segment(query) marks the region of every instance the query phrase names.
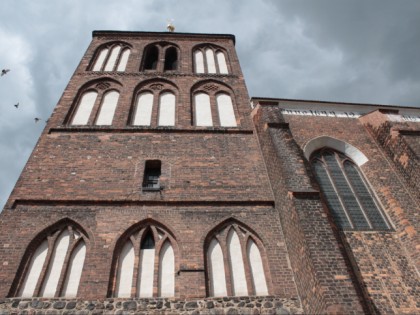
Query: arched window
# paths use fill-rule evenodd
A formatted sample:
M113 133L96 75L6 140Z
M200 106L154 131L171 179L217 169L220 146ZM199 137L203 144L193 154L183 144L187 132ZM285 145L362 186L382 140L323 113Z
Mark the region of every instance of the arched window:
M216 95L216 99L217 107L219 115L220 125L226 127L236 127L237 125L232 102L230 95L224 93L220 93Z
M198 93L194 95L195 114L195 118L196 126L211 126L213 125L212 116L211 110L210 99L209 95L205 93Z
M121 251L116 253L116 267L115 282L113 292L113 296L120 298L135 297L151 297L155 296L154 291L160 297L175 297L175 262L174 245L175 241L173 237L163 229L154 225L147 225L138 229L128 237L127 237L123 243Z
M158 81L153 80L152 82L143 82L136 90L136 99L130 118L130 124L134 126L148 126L155 127L162 126L171 127L175 126L177 112L176 101L177 97L175 93L176 88L173 84L166 80Z
M178 57L177 56L177 49L174 47L170 47L166 49L165 56L164 71L177 70Z
M119 92L114 90L106 89L111 86L109 83L98 83L95 88L99 90L89 90L83 93L80 98L75 111L71 120L71 125L89 125L93 124L98 125L112 125L113 120L119 97ZM105 88L105 90L101 90L101 88Z
M235 115L235 109L231 93L227 87L217 82L209 81L205 81L192 88L193 118L193 125L201 127L209 127L213 126L220 127L237 127L237 123Z
M141 70L154 70L159 72L168 71L174 71L178 69L179 63L179 52L178 48L174 45L170 43L164 42L150 44L145 49Z
M130 53L130 48L125 45L121 44L111 44L107 46L100 49L97 53L97 57L92 68L92 71L116 71L121 72L125 71L128 60Z
M208 243L207 254L207 258L209 285L209 292L210 296L233 296L256 295L268 295L268 290L260 248L261 244L253 234L245 228L236 224L230 224L219 230L216 234L212 236Z
M388 230L390 227L380 209L364 178L356 164L344 155L331 149L325 148L312 155L311 162L315 176L319 184L335 223L343 230Z
M195 50L193 55L194 59L195 73L223 74L227 74L229 73L227 64L226 59L225 53L221 50L212 46L206 47L201 47Z
M22 280L19 286L17 296L25 298L36 297L46 297L50 298L57 297L61 297L72 298L77 296L80 281L86 254L86 236L73 225L67 225L48 234L39 244L30 256L24 268Z
M148 47L145 52L144 66L144 70L156 70L159 56L159 52L158 47L153 45Z

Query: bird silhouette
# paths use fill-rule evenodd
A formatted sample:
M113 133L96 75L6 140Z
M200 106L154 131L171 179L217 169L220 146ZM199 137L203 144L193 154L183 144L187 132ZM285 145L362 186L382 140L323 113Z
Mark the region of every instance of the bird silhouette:
M1 76L5 75L11 70L9 69L2 69L1 74Z
M36 118L38 117L34 118L35 123L39 123L37 122L41 120L41 118Z
M14 107L18 108L19 106L19 102L16 104L14 104Z

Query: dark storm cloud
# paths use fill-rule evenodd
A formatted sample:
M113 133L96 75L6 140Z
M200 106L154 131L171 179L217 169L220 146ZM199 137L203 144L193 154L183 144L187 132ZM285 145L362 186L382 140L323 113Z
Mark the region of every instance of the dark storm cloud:
M420 21L420 1L361 0L343 1L338 0L294 1L267 0L263 1L240 0L232 1L221 0L197 1L193 0L163 1L65 0L61 1L3 0L0 15L0 67L10 67L12 71L6 76L0 78L0 209L4 203L45 125L44 121L34 124L34 117L48 118L59 99L68 81L90 42L92 30L165 31L166 19L175 19L176 32L229 33L236 36L236 47L251 96L258 96L396 104L411 106L420 106ZM21 106L17 111L12 105L19 101Z

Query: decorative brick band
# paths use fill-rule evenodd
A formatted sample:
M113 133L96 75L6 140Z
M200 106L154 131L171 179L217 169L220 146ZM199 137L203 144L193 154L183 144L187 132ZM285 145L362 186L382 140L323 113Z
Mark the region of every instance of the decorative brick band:
M48 133L66 133L64 132L72 133L76 133L87 132L91 133L95 132L110 133L171 133L204 133L237 134L252 134L254 130L248 129L234 129L218 128L194 129L196 128L187 129L165 128L166 127L157 128L153 128L129 127L125 128L93 127L60 127L58 128L51 128Z
M157 314L161 315L166 314L192 314L196 315L203 314L215 314L213 315L225 314L302 314L303 311L297 298L281 298L272 296L260 297L250 297L228 297L197 299L176 299L160 298L138 299L109 299L92 301L59 299L44 299L40 298L26 299L6 299L0 300L0 314L69 314L82 315L105 314Z

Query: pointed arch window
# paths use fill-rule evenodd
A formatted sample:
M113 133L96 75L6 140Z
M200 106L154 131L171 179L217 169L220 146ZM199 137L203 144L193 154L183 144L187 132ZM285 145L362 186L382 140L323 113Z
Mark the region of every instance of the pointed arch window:
M128 46L121 44L111 44L107 46L102 48L97 52L97 56L92 67L92 71L100 71L113 72L111 71L123 72L125 71L130 53L130 49Z
M23 275L18 286L17 292L16 296L24 298L37 297L49 297L47 298L60 297L73 298L77 296L85 259L86 255L86 246L87 240L86 236L75 227L71 225L67 225L60 229L53 231L39 243L33 253L29 254L24 269Z
M151 86L155 88L154 90L141 91L138 95L136 105L134 109L132 123L133 126L175 126L176 120L176 96L174 92L162 89L163 85L159 85L159 89L156 89L157 84Z
M344 230L386 230L391 229L389 225L360 170L354 162L344 155L331 149L325 148L312 155L311 162L314 173L334 220L338 227Z
M141 70L146 71L154 70L159 72L168 71L173 71L178 70L179 62L179 52L178 48L174 45L169 43L164 42L160 43L152 44L145 48L143 60Z
M260 249L262 245L260 241L249 231L243 227L236 224L226 226L211 238L207 250L207 260L209 284L209 292L210 296L233 296L256 295L268 295L268 288Z
M195 50L193 54L194 58L194 63L195 73L223 74L227 74L229 73L225 52L218 48L211 46L206 47L201 47Z
M209 83L198 88L196 92L193 92L193 110L194 114L193 117L195 126L206 127L216 126L219 127L238 127L235 113L235 109L231 95L227 92L225 88L219 87L217 84Z
M117 253L116 262L116 271L114 283L113 296L121 298L134 297L175 297L175 264L174 245L176 240L162 228L152 225L142 227L125 240L121 251Z
M115 90L94 90L87 90L89 91L83 92L76 107L76 109L71 119L71 125L112 125L119 98L119 92ZM110 86L108 83L106 86Z

